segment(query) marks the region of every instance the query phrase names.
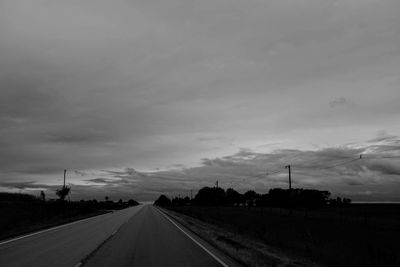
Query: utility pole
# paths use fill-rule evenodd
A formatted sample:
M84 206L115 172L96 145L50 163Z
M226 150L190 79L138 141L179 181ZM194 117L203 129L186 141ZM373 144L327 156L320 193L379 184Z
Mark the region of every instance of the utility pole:
M191 200L193 199L192 194L193 189L192 191L192 189L190 190Z
M290 164L284 167L288 169L289 177L289 190L291 190L291 168Z
M68 171L65 169L64 170L64 177L63 188L65 188L66 172Z
M218 188L218 179L216 182L216 188Z

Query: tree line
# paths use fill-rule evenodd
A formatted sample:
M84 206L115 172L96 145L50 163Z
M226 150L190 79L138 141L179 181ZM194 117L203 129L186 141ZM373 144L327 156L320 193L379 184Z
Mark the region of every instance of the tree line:
M278 188L270 189L268 193L264 194L259 194L252 190L250 190L242 194L231 188L225 189L218 187L203 187L198 192L193 199L187 197L175 197L171 199L164 195L161 195L154 203L155 205L164 206L179 206L186 205L209 206L246 206L269 207L298 208L317 208L327 206L345 206L350 204L351 200L347 198L330 198L331 194L329 191L325 191L313 189L304 189L300 188L292 189L284 189Z

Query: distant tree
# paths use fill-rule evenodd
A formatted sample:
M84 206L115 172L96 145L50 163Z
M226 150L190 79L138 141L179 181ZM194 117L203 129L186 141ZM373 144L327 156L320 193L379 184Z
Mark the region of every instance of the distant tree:
M260 207L265 206L270 206L270 198L269 194L264 194L260 195L257 199L256 198L255 205Z
M190 205L191 203L191 201L189 197L187 195L183 200L183 204L186 205Z
M243 201L243 196L235 190L231 188L228 188L226 191L226 204L231 206L234 205L240 205Z
M123 203L122 199L119 199L118 204L120 205L124 204Z
M186 206L191 204L191 201L189 197L187 196L183 198L179 196L180 197L175 197L171 200L171 204L174 206Z
M131 206L135 206L139 204L138 202L132 199L129 199L128 201L128 205Z
M346 205L350 205L352 201L351 199L347 198L343 198L343 204Z
M43 201L47 200L46 199L44 191L40 191L40 199Z
M197 205L212 206L224 205L226 200L225 197L225 193L224 189L217 187L211 187L213 188L207 187L203 187L203 188L199 190L194 199L194 203Z
M162 195L154 202L154 205L163 206L171 206L171 201L167 196L163 195Z
M0 192L0 202L3 201L23 202L32 202L37 200L37 197L32 195L19 193L12 193L4 192Z
M65 200L65 198L69 195L71 188L72 187L64 186L60 189L56 190L56 192L57 196L61 199L59 200Z
M258 199L259 195L260 194L258 194L254 191L252 190L248 190L250 191L245 192L243 196L245 201L248 206L253 206L255 203L256 199Z
M351 204L351 199L347 198L343 198L343 199L339 197L335 197L337 198L329 199L329 205L334 207L338 207L347 206Z
M105 196L105 201L108 202L109 201L109 197L107 196Z
M315 208L325 206L329 201L330 192L312 189L295 189L295 197L292 196L292 199L295 206L300 206L310 208ZM339 201L341 202L341 200L339 197Z

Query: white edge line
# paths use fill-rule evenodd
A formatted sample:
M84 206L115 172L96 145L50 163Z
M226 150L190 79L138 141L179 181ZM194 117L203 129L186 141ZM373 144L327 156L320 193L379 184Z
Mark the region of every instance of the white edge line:
M194 242L210 255L218 262L223 266L225 267L229 267L230 266L224 263L224 262L211 252L199 242L196 240L186 232L180 227L172 220L166 215L165 216L164 212L159 209L157 209L160 213L174 225L180 230Z
M106 214L102 214L95 216L75 221L65 224L60 225L55 227L50 228L40 231L29 234L15 238L1 242L0 241L0 245L3 245L12 242L29 237L37 235L43 233L61 228L78 223L96 218L100 216L103 216L108 214L110 213L104 213Z

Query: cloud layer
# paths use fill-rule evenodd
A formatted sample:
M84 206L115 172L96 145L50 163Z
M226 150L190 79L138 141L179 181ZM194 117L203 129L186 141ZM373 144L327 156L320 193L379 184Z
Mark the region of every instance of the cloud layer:
M399 111L400 22L398 1L291 0L197 0L101 1L88 0L82 1L2 0L0 4L0 135L0 183L34 183L42 185L53 186L60 183L63 168L81 172L69 174L70 182L80 186L81 195L94 193L84 184L89 179L125 179L134 192L148 198L157 192L179 190L179 186L170 181L177 179L189 189L213 181L219 174L223 177L239 177L231 183L238 183L247 177L261 177L261 159L271 161L273 165L287 160L284 155L298 155L306 161L332 152L329 148L351 143L361 143L383 129L396 139L400 134ZM359 173L389 177L397 175L392 163L370 163L366 169L343 170L345 177ZM137 173L119 174L134 176L136 181L106 173L99 176L101 170L123 170L128 167L136 169ZM107 180L100 185L121 195L120 187L112 187ZM302 183L320 185L321 181L305 177ZM385 149L385 145L375 141L376 146L367 149ZM255 182L262 190L264 181ZM167 170L180 169L173 174Z
M335 195L350 197L356 201L400 201L400 169L399 165L400 157L400 137L389 136L371 140L361 145L350 145L314 150L296 150L284 149L266 153L243 149L235 154L218 158L203 158L200 166L188 168L177 168L163 171L141 172L131 168L126 168L118 170L104 170L92 173L79 173L81 183L71 184L74 199L93 197L103 199L106 195L114 199L136 197L143 200L153 200L161 194L166 194L171 196L190 195L190 189L195 193L203 186L213 186L217 180L221 187L227 188L231 187L242 192L253 189L262 194L275 187L285 188L288 186L286 165L291 164L293 187L312 188L331 191ZM41 184L33 181L27 182L1 182L0 186L28 191L48 190L51 195L57 186Z

